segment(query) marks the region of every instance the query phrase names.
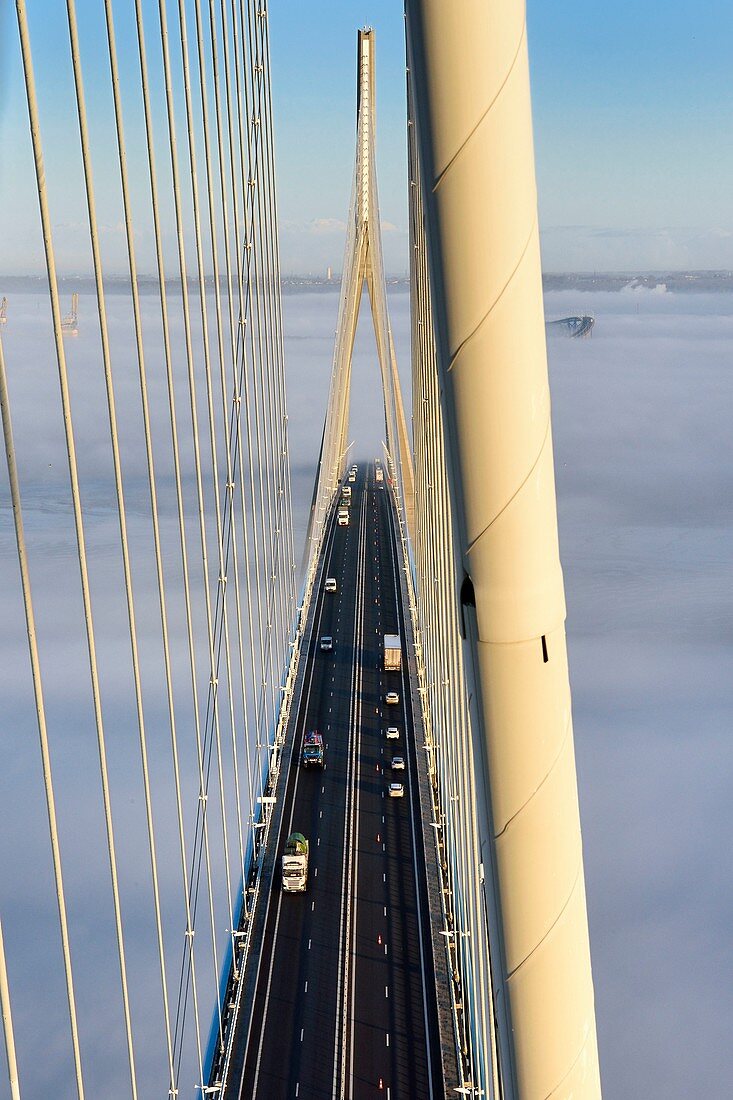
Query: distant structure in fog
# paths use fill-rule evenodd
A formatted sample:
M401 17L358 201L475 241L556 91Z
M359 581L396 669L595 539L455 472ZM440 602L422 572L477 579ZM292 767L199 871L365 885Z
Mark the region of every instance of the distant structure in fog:
M0 325L3 325L7 323L7 299L4 295L0 304Z
M571 316L547 322L546 323L546 328L549 334L557 334L566 336L572 338L585 338L591 336L595 322L595 318L591 315L584 315L580 316Z
M62 319L61 326L62 330L67 334L72 335L78 335L78 293L72 293L71 311L67 316Z

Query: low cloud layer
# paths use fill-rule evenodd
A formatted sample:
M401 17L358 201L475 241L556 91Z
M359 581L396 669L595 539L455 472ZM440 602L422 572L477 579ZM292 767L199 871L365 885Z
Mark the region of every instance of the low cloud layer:
M568 634L604 1095L632 1100L725 1099L732 1076L730 967L733 888L725 869L731 831L733 664L731 435L733 310L726 295L679 295L636 288L622 294L558 292L546 296L547 317L592 312L597 317L593 337L582 342L555 336L549 341L561 546L568 605ZM13 294L4 340L19 446L54 766L56 771L88 1090L96 1096L120 1096L128 1092L119 1005L95 756L53 356L43 296ZM70 1057L33 708L6 482L0 476L0 585L4 594L0 658L4 760L0 788L4 810L0 852L4 875L2 906L24 1095L72 1098ZM116 812L126 831L120 852L139 1062L147 1080L164 1087L165 1071L135 731L132 716L115 518L109 503L110 469L92 299L81 296L82 333L68 348L82 467ZM336 293L285 295L290 452L298 544L303 538L323 420L338 305ZM146 562L149 544L133 348L117 364L137 590L159 821L171 816L170 768L155 630L154 578ZM374 345L366 301L355 351L351 434L359 459L379 454L383 420ZM175 842L161 847L165 931L170 940L172 973L176 973L181 924ZM403 379L409 379L409 294L390 295L392 325ZM152 328L153 298L142 300L150 330L151 399L163 439L164 382ZM163 494L163 541L173 570L176 534L169 486ZM118 348L129 330L129 305L121 295L109 304ZM183 774L187 797L195 804L197 775L190 761ZM213 973L203 982L202 1001L213 1006ZM160 447L161 474L170 476L165 447ZM43 1059L37 1057L39 1024L43 1027Z

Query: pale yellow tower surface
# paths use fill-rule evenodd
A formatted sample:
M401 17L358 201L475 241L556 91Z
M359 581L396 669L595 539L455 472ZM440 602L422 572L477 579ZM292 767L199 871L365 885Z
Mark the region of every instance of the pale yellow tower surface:
M525 1100L594 1100L601 1096L564 627L565 607L558 543L524 6L522 2L407 0L408 38L422 164L440 364L463 564L475 594L483 730L504 956L493 983L505 992L509 1010L514 1087L507 1093Z

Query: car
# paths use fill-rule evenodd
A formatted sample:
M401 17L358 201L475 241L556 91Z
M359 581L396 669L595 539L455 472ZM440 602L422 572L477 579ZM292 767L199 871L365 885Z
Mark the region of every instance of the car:
M400 700L399 694L395 691L388 691L384 697L384 702L389 705L394 705L399 704Z
M391 767L394 770L405 770L405 761L403 757L399 756L392 756Z
M333 593L337 591L337 582L335 578L331 577L327 577L324 586L325 592L329 593Z
M404 796L404 787L402 783L394 782L390 782L388 790L390 798L400 798Z
M332 636L322 636L320 639L320 650L324 652L331 652L334 648L334 644Z
M399 739L400 734L398 728L394 726L390 726L385 729L385 735L386 739L390 740L395 739Z

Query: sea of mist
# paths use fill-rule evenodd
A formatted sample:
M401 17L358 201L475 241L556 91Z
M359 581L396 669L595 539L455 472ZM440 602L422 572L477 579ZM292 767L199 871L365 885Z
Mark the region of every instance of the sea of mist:
M591 340L548 339L561 548L566 585L570 666L604 1096L613 1100L725 1100L733 1079L732 896L728 851L733 828L733 585L733 301L728 294L681 294L631 287L617 293L548 292L545 301L547 319L591 312L597 320ZM45 296L15 291L3 335L19 455L67 884L88 1095L128 1096L106 858L99 841L102 818L58 394ZM4 927L23 1095L64 1100L74 1095L38 748L7 479L0 468L0 734L3 746L0 914ZM145 841L119 555L93 298L81 294L81 335L68 348L92 571L115 812L121 824L120 861L142 1098L164 1095L166 1083ZM170 766L156 633L155 600L129 300L117 294L110 301L141 643L158 819L173 824ZM283 296L290 449L297 553L302 543L320 442L339 295L301 292ZM366 302L355 349L351 432L357 461L379 455L383 436L381 394ZM176 976L181 932L176 844L161 839L161 872L170 972ZM160 438L166 436L164 379L151 295L145 301L153 421ZM160 445L163 541L175 588L176 535L168 449ZM391 320L409 408L409 294L390 293ZM174 612L176 674L183 716L188 704L181 613ZM183 778L186 797L195 803L197 774L189 758ZM201 990L202 1004L213 1004L213 977ZM186 468L185 492L192 501L191 467ZM0 1099L10 1095L0 1073Z

